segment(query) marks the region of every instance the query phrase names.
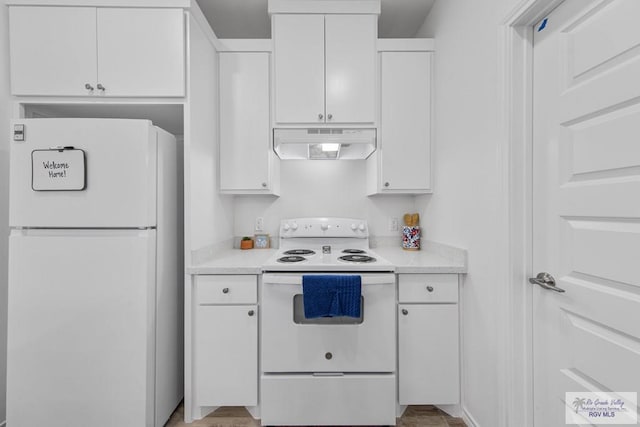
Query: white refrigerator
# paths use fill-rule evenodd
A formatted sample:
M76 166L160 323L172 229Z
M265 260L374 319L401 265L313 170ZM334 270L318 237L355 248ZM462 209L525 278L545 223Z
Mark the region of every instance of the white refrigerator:
M183 397L183 314L180 156L175 137L145 120L101 119L25 119L12 121L10 149L10 231L8 312L7 426L30 427L44 425L51 427L162 427Z

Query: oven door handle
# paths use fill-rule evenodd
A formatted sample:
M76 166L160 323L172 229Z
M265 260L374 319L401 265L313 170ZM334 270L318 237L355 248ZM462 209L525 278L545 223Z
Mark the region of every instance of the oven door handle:
M263 283L266 285L301 285L302 281L302 277L299 275L283 275L263 274ZM372 275L360 275L362 285L395 285L395 275L387 273L388 274ZM322 274L328 274L327 272Z

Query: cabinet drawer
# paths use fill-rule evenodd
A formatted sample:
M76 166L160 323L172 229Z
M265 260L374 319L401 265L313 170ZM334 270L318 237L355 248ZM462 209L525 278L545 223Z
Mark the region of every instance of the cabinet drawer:
M198 304L253 304L257 303L257 275L201 275L196 277L196 282L197 300Z
M399 274L399 302L404 303L458 303L458 276L455 274Z

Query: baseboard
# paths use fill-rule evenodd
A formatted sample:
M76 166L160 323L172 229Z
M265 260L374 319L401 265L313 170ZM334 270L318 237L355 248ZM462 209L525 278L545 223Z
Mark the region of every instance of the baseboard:
M480 427L479 423L477 422L464 406L462 406L462 410L463 412L462 417L465 423L468 427Z

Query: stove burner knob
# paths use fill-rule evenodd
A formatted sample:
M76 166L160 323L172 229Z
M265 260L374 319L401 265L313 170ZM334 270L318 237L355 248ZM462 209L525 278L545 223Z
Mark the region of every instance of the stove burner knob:
M323 231L327 231L329 228L329 224L323 223L322 225L321 223L321 228Z
M291 226L292 230L294 230L294 231L298 229L298 227L297 223L293 223Z
M287 223L286 222L283 226L283 229L286 231L288 231L290 228L289 224Z
M358 228L359 228L360 231L365 231L365 227L364 223L360 223Z
M327 360L331 360L332 358L332 354L331 352L327 352L325 355L325 357Z
M351 224L351 229L355 231L356 229L357 231L357 225L354 223Z

